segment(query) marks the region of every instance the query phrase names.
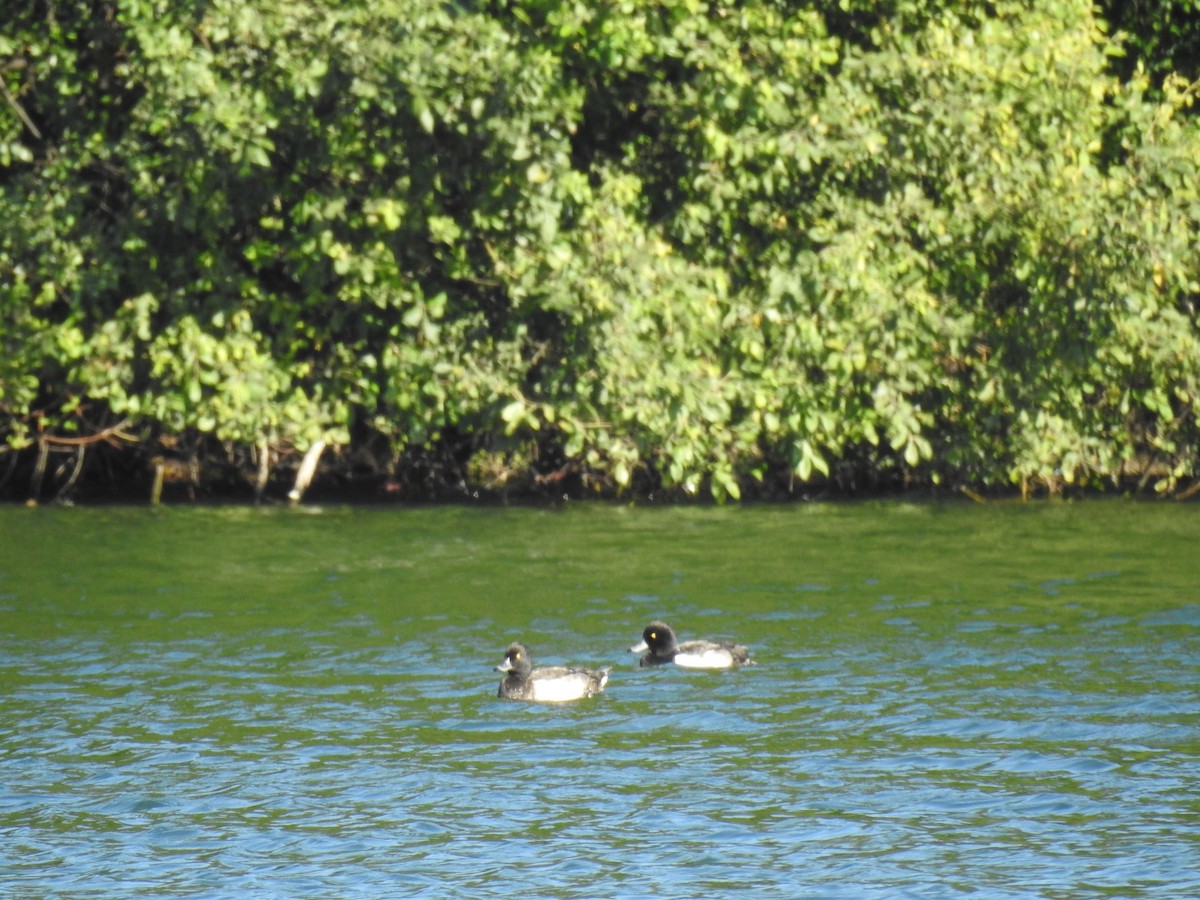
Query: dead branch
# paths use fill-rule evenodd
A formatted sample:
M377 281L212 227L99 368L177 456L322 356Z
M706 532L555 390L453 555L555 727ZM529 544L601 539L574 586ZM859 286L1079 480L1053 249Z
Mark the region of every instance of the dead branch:
M125 419L117 424L88 436L71 438L52 435L42 435L40 439L49 444L57 446L74 447L84 446L100 442L104 442L112 446L118 446L117 441L124 441L130 443L136 443L138 438L123 431L130 423L130 419Z

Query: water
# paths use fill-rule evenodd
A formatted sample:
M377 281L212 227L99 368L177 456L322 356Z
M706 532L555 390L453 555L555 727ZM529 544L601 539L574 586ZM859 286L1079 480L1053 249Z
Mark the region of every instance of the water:
M1194 506L1092 502L978 507L889 504L711 509L576 507L565 509L0 509L0 891L9 896L528 897L1176 897L1200 895L1200 607L1194 569L1200 528ZM524 640L538 662L615 666L606 695L572 705L548 707L497 701L494 666L510 639ZM638 669L625 648L659 615L685 637L733 635L751 645L759 665L731 673Z

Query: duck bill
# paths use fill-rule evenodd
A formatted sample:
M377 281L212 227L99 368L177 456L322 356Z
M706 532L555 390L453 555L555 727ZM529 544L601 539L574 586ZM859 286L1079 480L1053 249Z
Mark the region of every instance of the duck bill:
M512 664L510 659L506 658L501 664L495 666L493 671L504 673L510 672L512 669Z
M633 653L637 653L647 651L649 648L647 643L644 640L639 643L628 648L628 652Z

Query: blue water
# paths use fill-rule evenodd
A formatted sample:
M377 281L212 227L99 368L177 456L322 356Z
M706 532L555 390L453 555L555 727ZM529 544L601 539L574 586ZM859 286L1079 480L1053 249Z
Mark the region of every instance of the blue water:
M1200 607L1194 563L1200 528L1192 506L1101 503L989 507L888 504L712 509L202 509L0 509L0 889L9 896L528 897L1200 897ZM605 695L562 707L498 701L493 667L517 638L543 663L615 667ZM640 670L626 648L659 616L685 637L730 636L749 644L759 664L739 671Z

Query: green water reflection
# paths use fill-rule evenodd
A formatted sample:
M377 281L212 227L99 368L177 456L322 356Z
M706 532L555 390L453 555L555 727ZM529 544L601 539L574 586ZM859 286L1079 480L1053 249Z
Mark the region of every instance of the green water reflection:
M0 795L0 881L18 895L256 893L292 896L480 896L517 888L533 896L723 896L753 884L758 896L1109 896L1181 896L1199 893L1200 613L1193 561L1200 529L1191 506L1101 503L988 506L879 504L709 509L582 506L559 509L0 509L0 736L5 776ZM499 702L492 668L509 640L523 639L539 662L615 666L607 694L590 702L551 708ZM625 649L651 617L670 620L682 636L732 636L751 645L759 666L725 673L640 670Z

